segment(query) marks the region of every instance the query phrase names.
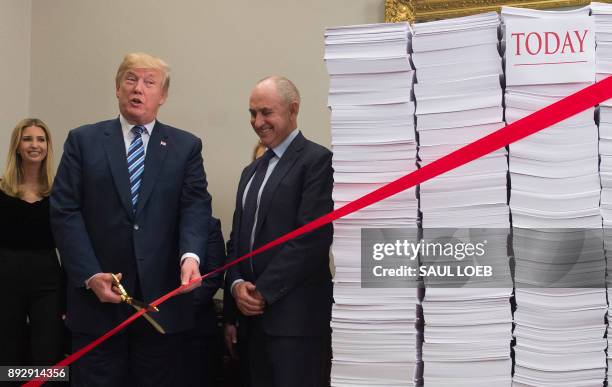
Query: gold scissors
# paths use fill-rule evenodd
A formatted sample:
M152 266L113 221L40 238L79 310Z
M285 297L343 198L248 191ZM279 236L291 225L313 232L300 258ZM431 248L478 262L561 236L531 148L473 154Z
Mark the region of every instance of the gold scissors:
M115 274L111 273L113 280L115 286L116 286L120 293L121 300L131 306L137 311L144 309L150 312L159 312L159 309L156 307L138 300L133 299L127 292L120 282L118 278ZM165 334L164 330L146 311L143 316L160 334Z

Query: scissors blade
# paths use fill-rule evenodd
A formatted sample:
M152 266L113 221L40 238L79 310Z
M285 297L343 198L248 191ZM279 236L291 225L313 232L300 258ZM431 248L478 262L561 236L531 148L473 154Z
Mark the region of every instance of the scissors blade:
M165 334L164 330L149 314L145 312L142 316L161 334ZM134 304L132 304L132 307L138 311L142 309L144 309Z
M146 309L149 312L159 312L159 309L156 307L139 300L131 299L131 303L139 307L140 308Z

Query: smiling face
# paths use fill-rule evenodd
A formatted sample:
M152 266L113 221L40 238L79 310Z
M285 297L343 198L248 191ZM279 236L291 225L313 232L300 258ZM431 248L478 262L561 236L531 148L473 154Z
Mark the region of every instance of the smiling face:
M297 116L299 105L297 102L286 102L278 93L275 83L271 80L267 80L258 84L252 91L250 99L249 108L251 118L250 122L254 130L259 137L262 144L269 148L273 148L280 144L297 126Z
M156 69L149 69L137 68L135 69L128 69L121 77L117 85L116 94L119 104L119 109L122 115L130 124L137 125L143 125L153 121L156 117L160 106L165 102L166 96L163 85L164 78L161 71Z
M23 164L41 164L47 156L48 148L46 133L42 128L35 126L30 126L23 129L17 150L17 152L21 158Z

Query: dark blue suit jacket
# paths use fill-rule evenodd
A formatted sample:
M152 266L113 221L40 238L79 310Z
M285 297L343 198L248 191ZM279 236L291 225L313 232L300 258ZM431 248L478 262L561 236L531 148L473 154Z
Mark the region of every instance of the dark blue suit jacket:
M213 298L219 288L223 285L224 275L223 271L204 279L201 286L193 291L194 297L194 305L196 313L196 325L194 328L194 333L211 335L216 333L217 329L217 321ZM223 237L220 220L212 216L210 220L207 246L206 259L202 260L200 266L200 271L202 275L209 273L225 264L226 262L226 254L225 243Z
M122 284L132 296L139 287L145 301L150 302L180 285L180 256L186 252L193 252L203 260L206 255L206 245L211 207L201 153L202 145L198 138L184 131L156 122L146 152L145 167L136 214L132 209L130 195L125 145L119 118L76 128L69 133L51 195L51 222L58 249L69 278L67 293L67 325L75 332L100 334L113 327L134 311L127 305L101 303L93 292L85 288L84 281L95 273L104 272L123 273ZM175 297L164 303L154 317L169 333L190 329L193 321L192 294Z
M316 336L329 334L332 298L332 286L329 265L329 250L332 240L333 226L329 224L314 231L300 236L260 254L228 269L227 280L228 287L238 278L254 283L267 302L262 318L262 325L267 334L282 336ZM328 149L308 140L300 132L287 149L271 174L262 192L259 208L253 249L257 248L326 214L333 210L332 192L333 174L331 163L332 154ZM253 175L261 159L257 159L243 170L239 183L233 220L233 230L228 243L228 260L236 259L242 209L242 199L246 185ZM251 319L238 314L238 319L247 325Z

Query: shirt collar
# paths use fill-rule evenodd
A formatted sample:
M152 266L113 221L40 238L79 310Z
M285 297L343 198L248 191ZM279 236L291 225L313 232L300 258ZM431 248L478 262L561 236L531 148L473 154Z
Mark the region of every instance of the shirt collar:
M119 118L122 130L124 136L128 135L131 133L131 129L137 125L130 124L120 113ZM151 136L154 127L156 122L156 120L154 120L142 126L144 126L147 130L148 135Z
M289 135L278 145L272 149L276 156L280 159L283 155L292 142L297 136L299 133L299 128L295 128Z

